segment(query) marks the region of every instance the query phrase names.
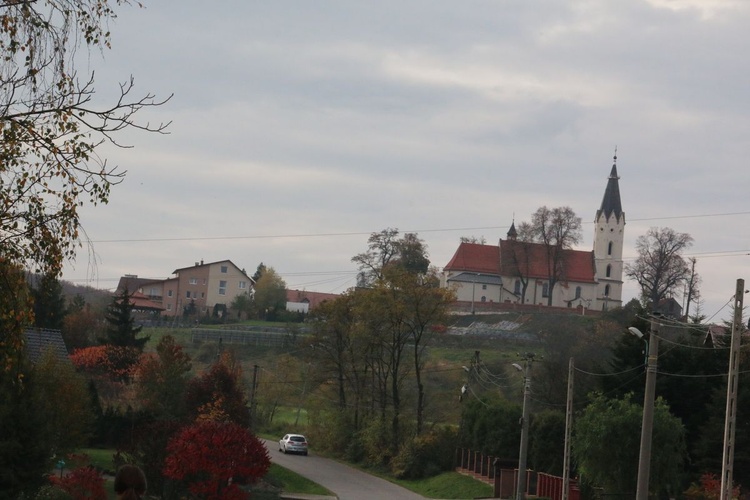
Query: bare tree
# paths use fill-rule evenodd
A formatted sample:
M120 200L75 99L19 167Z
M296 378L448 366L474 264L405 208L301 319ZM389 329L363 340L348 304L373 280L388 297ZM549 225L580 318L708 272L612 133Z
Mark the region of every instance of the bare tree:
M460 242L463 243L468 243L485 245L486 243L486 238L483 236L478 237L474 236L463 236L461 237L460 238Z
M6 257L29 264L54 275L59 273L64 259L74 257L80 234L79 208L86 202L94 205L108 202L111 187L121 182L126 172L111 166L98 154L99 146L108 143L121 147L129 147L116 139L127 128L166 134L167 123L152 124L135 121L135 115L143 109L160 105L170 98L161 101L151 94L133 98L134 81L132 77L120 84L118 95L111 104L96 104L93 72L81 75L76 68L78 48L102 50L110 47L109 22L116 18L115 6L129 4L128 0L0 0L0 180L0 250Z
M690 305L695 302L695 303L700 304L701 296L699 288L702 282L701 276L697 273L696 269L697 259L691 256L688 260L690 264L690 273L685 284L685 305L686 303L684 314L685 318L689 318Z
M566 250L570 249L581 241L581 220L570 207L563 207L549 208L543 205L532 215L532 219L527 231L532 241L543 244L545 248L546 255L548 290L547 302L551 307L553 300L553 291L557 283L565 278Z
M625 264L625 275L636 281L641 288L641 295L643 300L651 303L653 308L663 299L677 292L679 288L691 275L691 269L681 254L692 245L693 239L688 233L679 233L668 227L662 228L651 227L646 234L638 237L636 244L638 256L633 263Z
M372 233L368 239L368 250L352 257L351 261L359 265L358 286L363 287L368 287L384 279L384 273L389 266L397 266L409 273L418 274L423 274L427 272L430 264L426 246L416 233L405 233L403 237L399 238L399 231L395 228L388 228L376 233Z

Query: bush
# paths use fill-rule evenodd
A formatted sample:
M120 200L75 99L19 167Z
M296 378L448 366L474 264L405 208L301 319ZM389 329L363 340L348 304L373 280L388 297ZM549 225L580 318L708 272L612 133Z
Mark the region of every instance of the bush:
M391 462L391 471L398 479L416 479L433 476L453 468L453 459L458 440L457 430L447 427L442 427L425 434L417 436L405 444Z
M56 476L50 476L50 482L54 485L70 495L70 498L77 500L107 500L107 494L104 487L104 480L97 470L92 467L87 466L74 469L68 474L61 478ZM52 496L56 499L66 497Z

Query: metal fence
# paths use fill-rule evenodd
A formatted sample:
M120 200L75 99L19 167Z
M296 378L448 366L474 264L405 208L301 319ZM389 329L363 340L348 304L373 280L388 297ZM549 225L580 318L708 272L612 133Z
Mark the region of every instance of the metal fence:
M207 329L195 328L191 330L191 342L218 342L230 344L238 344L271 347L282 347L294 345L303 335L292 333L284 329L264 330Z

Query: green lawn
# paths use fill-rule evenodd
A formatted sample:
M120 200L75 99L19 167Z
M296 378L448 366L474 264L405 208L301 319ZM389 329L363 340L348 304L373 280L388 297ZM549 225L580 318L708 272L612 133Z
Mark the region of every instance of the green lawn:
M454 472L446 472L430 478L417 480L392 480L397 484L428 498L445 499L464 499L487 498L492 496L493 490L491 486L470 477Z
M282 491L287 492L333 496L332 492L302 476L295 473L276 464L272 464L270 469L265 479L269 483L282 489Z

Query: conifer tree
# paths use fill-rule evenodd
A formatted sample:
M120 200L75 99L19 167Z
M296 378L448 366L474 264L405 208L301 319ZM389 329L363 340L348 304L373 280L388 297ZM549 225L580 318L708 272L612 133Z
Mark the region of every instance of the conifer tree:
M99 339L101 344L107 344L120 347L133 347L142 352L145 345L151 336L137 337L142 330L142 326L134 326L135 322L133 316L134 303L130 300L131 295L126 288L115 295L107 310L105 317L107 324L106 337Z

